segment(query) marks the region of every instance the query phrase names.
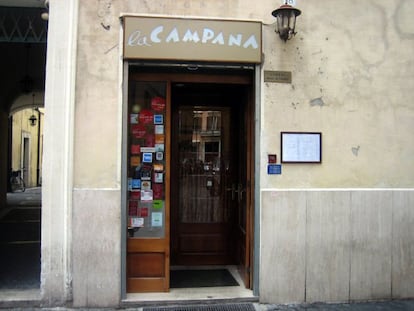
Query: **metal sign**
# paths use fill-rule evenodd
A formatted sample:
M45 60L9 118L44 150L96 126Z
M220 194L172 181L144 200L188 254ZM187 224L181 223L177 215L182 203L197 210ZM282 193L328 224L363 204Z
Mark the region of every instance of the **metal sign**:
M260 63L262 54L262 22L198 19L124 16L124 59L133 59L181 60L200 61L216 61L246 63Z
M286 71L264 71L264 82L281 83L292 83L292 72Z

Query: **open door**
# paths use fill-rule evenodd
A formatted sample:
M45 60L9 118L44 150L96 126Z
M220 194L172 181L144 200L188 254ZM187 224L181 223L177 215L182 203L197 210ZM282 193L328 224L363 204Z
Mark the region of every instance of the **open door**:
M252 210L253 204L253 190L252 186L254 183L253 178L254 174L252 170L253 168L253 126L252 122L253 118L252 101L252 92L251 88L244 88L242 91L243 94L240 100L244 102L237 111L239 115L236 119L238 122L239 135L237 141L239 152L237 162L239 163L235 176L232 191L236 192L232 196L233 203L236 207L236 231L235 235L237 260L239 273L244 282L246 288L250 288L252 284L252 273L251 269L252 255L251 249L252 244L253 220L253 214Z

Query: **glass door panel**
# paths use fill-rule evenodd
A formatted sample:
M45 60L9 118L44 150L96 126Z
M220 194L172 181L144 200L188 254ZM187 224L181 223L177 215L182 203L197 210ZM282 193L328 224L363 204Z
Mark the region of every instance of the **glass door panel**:
M178 146L177 150L178 162L178 199L177 203L178 213L178 237L175 257L177 265L229 264L232 260L232 248L231 237L234 232L232 219L233 207L228 199L231 194L225 189L232 188L230 184L232 179L230 167L231 157L235 155L231 151L231 135L232 131L230 113L230 107L194 106L180 106L178 110L177 135Z
M187 109L180 111L179 136L179 157L181 161L179 185L180 193L179 199L180 213L180 221L183 223L221 223L226 221L227 217L227 211L222 205L223 201L222 182L222 133L222 111L216 110L197 110Z
M127 229L128 233L127 248L127 292L157 292L169 290L169 234L169 196L168 159L169 123L168 82L141 81L131 80L129 86L128 112L127 183Z

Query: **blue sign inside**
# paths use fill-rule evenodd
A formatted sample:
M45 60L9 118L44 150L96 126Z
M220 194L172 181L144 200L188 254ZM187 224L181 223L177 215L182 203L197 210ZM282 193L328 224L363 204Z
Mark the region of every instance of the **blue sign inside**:
M132 179L132 187L133 189L137 189L141 188L141 180L139 179Z
M143 153L143 162L146 163L152 163L152 153Z

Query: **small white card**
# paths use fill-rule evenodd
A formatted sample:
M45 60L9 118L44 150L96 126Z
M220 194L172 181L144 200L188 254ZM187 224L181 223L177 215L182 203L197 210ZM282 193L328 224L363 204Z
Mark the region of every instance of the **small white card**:
M155 125L155 134L164 134L164 126L162 125Z
M162 218L163 220L163 216L162 212L152 212L151 223L152 227L162 227L162 222L163 224Z
M131 220L131 227L143 227L144 225L144 218L138 217L132 217Z
M151 190L141 190L141 201L153 201L153 191Z

